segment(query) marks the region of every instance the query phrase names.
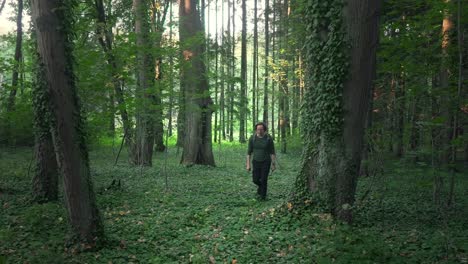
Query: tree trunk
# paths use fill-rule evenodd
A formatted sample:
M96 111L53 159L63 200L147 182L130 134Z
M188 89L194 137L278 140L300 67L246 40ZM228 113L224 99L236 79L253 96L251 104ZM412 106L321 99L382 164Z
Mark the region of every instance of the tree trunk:
M253 56L252 79L252 123L255 124L258 122L258 115L259 111L257 103L258 97L258 92L257 94L258 88L257 82L258 70L258 25L257 4L257 0L254 0L254 23L253 46ZM264 122L264 120L261 121Z
M7 0L3 0L0 6L0 14L1 14L4 8L6 1Z
M223 0L221 3L221 19L222 23L221 34L222 32L221 41L221 76L222 80L221 80L220 103L220 130L219 141L220 143L222 138L222 140L226 140L226 127L225 122L226 120L225 115L226 117L225 96L226 73L226 67L228 59L227 60L226 44L226 40L224 28L224 15L225 11L224 7L225 5ZM228 26L230 25L228 21ZM228 20L229 22L229 15Z
M184 57L184 61L181 70L181 84L184 88L186 97L185 111L185 132L186 132L181 163L185 165L201 164L215 166L212 150L211 129L212 102L210 98L205 65L203 60L204 40L194 40L200 36L204 36L199 13L196 8L197 0L181 0L179 6L179 16L181 20L179 27L179 35Z
M178 96L178 104L179 106L177 118L177 141L176 145L179 147L183 147L185 135L185 86L184 88L182 81L180 84L180 88Z
M265 23L265 46L264 77L264 81L263 114L263 122L268 125L269 120L268 115L268 94L269 94L268 90L269 70L268 72L269 66L268 67L269 51L270 38L269 33L270 30L269 25L269 15L270 9L269 4L269 0L265 0L265 8L264 12L265 18L264 17Z
M457 0L457 22L458 62L458 73L457 92L457 96L455 102L454 114L453 115L452 139L455 140L459 137L459 114L461 106L460 103L462 94L461 93L463 86L463 39L461 15L461 0ZM457 161L457 151L456 146L452 141L450 145L451 153L451 175L450 180L449 191L447 201L447 206L451 207L454 201L455 185L456 172L455 171L455 165Z
M68 39L72 36L71 25L64 23L63 17L71 18L75 15L68 13L73 11L70 5L62 6L60 1L52 0L47 1L31 0L32 17L37 33L39 55L45 68L45 73L50 99L53 122L52 129L52 137L57 160L64 182L65 201L73 233L77 239L86 243L93 244L103 235L103 230L95 200L89 167L88 152L83 131L83 122L77 96L72 64L72 42Z
M303 157L303 166L296 182L296 189L300 198L310 192L319 198L318 202L323 204L326 209L339 219L348 222L352 220L352 209L360 165L365 123L369 104L378 35L378 17L380 1L368 0L350 0L344 1L338 0L329 2L319 1L310 1L306 8L306 20L309 38L306 43L308 74L308 89L305 96L304 115L306 145ZM318 104L316 99L319 94L321 99Z
M165 147L163 138L164 134L163 117L162 96L162 92L164 85L163 81L162 60L162 53L161 55L164 27L167 13L169 9L170 0L166 0L159 4L163 5L161 8L158 4L153 1L152 6L152 12L151 19L152 31L155 35L155 39L153 43L153 48L156 52L155 67L155 90L153 94L154 98L154 103L156 106L154 110L155 114L153 118L155 122L154 126L154 131L155 151L161 152L165 150L166 146Z
M418 97L414 97L412 101L412 110L410 124L411 122L411 127L409 143L409 149L413 152L417 151L418 148L420 143L420 131L418 123L421 109L420 110L419 102L421 101Z
M50 97L47 85L45 71L37 54L35 54L36 63L34 68L33 91L34 126L35 140L35 161L33 181L33 200L40 203L58 200L58 169L52 136L50 131L51 125L50 114ZM33 38L36 41L34 32L32 32Z
M155 146L154 150L158 152L163 152L166 147L164 144L164 138L163 140L164 134L163 115L162 98L161 100L163 86L162 73L162 59L160 56L156 61L156 76L155 80L156 82L156 87L154 95L154 104L158 106L154 109L155 113L154 120L155 120L154 129L155 133L154 140ZM160 43L156 49L156 50L161 49Z
M133 0L133 7L135 15L135 26L137 53L137 85L136 134L136 148L134 160L136 165L152 166L152 159L155 134L155 127L157 111L154 110L158 107L156 95L153 90L154 86L154 61L150 53L149 49L152 45L150 44L149 35L150 26L148 22L147 12L148 8L147 2L143 0Z
M393 124L394 131L393 136L394 134L393 145L393 153L396 157L401 158L403 154L403 136L404 126L405 94L404 76L400 76L395 78L396 85L395 86L394 116L394 126Z
M440 111L436 111L437 102L434 98L433 107L433 116L441 116L443 119L445 124L443 128L436 127L432 129L433 137L433 150L437 155L436 161L444 166L448 166L451 160L451 139L452 141L453 101L451 98L452 94L449 87L450 83L449 77L450 63L449 47L451 44L450 34L453 27L453 23L449 9L450 0L444 0L446 6L443 11L442 32L441 59L441 63L439 75L439 92L442 96L440 98L439 107ZM434 173L433 196L433 200L436 205L442 205L442 196L444 185L444 179L440 173ZM433 161L433 165L435 165L435 161Z
M246 93L247 87L247 38L246 40L247 21L246 0L242 0L242 25L241 48L241 75L240 104L239 115L240 113L239 124L239 143L246 143L245 132L245 127L247 100L247 91Z
M278 96L279 102L279 124L281 143L281 153L287 153L287 139L289 127L289 99L288 76L288 56L285 52L281 52L279 56L280 65L279 88L279 92ZM288 28L287 21L288 17L289 1L285 0L280 7L280 21L282 21L280 27L279 46L280 50L284 50L288 49L287 40L288 32Z
M12 87L9 96L7 104L7 111L10 112L14 110L15 104L15 99L18 88L19 73L20 67L19 67L22 60L22 34L23 36L22 27L22 20L23 4L23 0L18 0L18 9L17 18L16 25L17 23L16 39L16 43L14 59L14 65L12 77Z
M275 131L277 124L275 118L275 91L276 81L272 80L271 99L271 129L270 129L273 139L275 139ZM276 62L276 0L273 0L273 9L272 30L272 37L271 35L272 43L272 61L274 65Z
M236 1L234 0L232 2L232 30L231 41L232 47L230 62L230 71L231 75L230 76L231 80L229 87L229 120L228 124L229 130L229 141L232 142L234 141L234 106L235 102L234 98L235 86L234 79L236 74L235 49L236 45L236 41L235 20L236 22L235 15L236 10L235 5Z
M169 99L168 120L168 137L172 137L173 133L173 129L172 122L174 111L173 109L174 105L174 72L174 60L173 56L170 56L169 61L169 72L170 70L169 79L170 77L169 84ZM172 46L173 44L173 29L172 31L173 23L173 3L171 0L170 4L169 15L170 13L169 22L169 42Z
M178 97L178 104L179 106L177 118L177 144L176 142L177 147L183 147L184 145L185 131L185 103L186 105L185 99L186 95L185 94L185 87L183 82L180 82L179 88L180 86Z
M290 125L292 134L296 134L298 131L298 127L299 113L300 99L299 92L300 82L298 74L293 73L296 71L300 71L298 62L300 57L299 54L296 58L296 55L294 61L291 71L294 75L293 81L294 85L293 84L292 98L291 102L292 104L290 113L291 115Z
M449 79L451 59L450 60L449 48L452 41L450 37L453 27L453 23L449 5L450 5L451 0L444 0L445 4L447 5L444 11L444 16L442 24L442 53L440 74L439 75L440 87L442 95L441 102L441 113L446 125L442 130L442 144L443 152L441 155L441 160L442 164L447 165L451 162L451 144L453 132L453 124L454 100L451 99L454 97L450 87L450 79Z
M214 101L216 107L220 106L219 105L218 97L219 83L219 52L218 31L218 0L216 0L215 5L216 6L215 11L215 26L216 30L215 37L215 90L214 97L215 95ZM214 124L214 142L218 142L219 124L218 125L219 107L218 110L214 112L215 117Z

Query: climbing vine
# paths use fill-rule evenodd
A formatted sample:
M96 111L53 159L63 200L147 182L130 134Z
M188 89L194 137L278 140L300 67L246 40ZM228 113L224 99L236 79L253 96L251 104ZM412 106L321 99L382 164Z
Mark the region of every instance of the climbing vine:
M81 154L86 164L89 162L87 144L86 146L87 130L83 118L85 113L82 113L81 104L79 100L77 88L77 78L74 69L76 63L74 53L74 41L77 31L75 27L77 16L76 12L79 2L76 0L59 0L58 6L61 8L57 8L56 14L61 22L61 29L60 27L61 34L64 38L66 65L65 74L69 76L70 86L72 89L72 100L74 101L75 109L73 114L74 122L77 131L75 140L79 142Z
M309 190L317 188L319 196L321 192L327 196L318 198L329 204L333 191L331 184L335 173L327 170L332 167L330 165L329 154L339 149L336 144L340 144L340 138L343 128L343 102L342 98L344 83L348 73L348 49L343 18L343 11L344 5L343 0L324 1L314 0L312 1L304 1L304 15L306 27L306 38L304 47L306 66L306 87L302 108L302 123L303 139L305 146L302 158L302 169L296 181L296 191L297 197L304 197L309 195ZM316 179L316 186L312 186L309 179L312 174ZM329 149L330 153L319 153L319 149Z
M347 48L343 23L343 0L325 1L314 0L316 1L308 1L305 15L307 26L307 34L305 46L307 67L307 81L309 89L306 91L303 105L304 129L306 139L313 139L318 140L317 135L325 135L329 138L333 138L341 133L343 124L342 101L342 94L344 82L347 74L348 64L348 57L346 53Z

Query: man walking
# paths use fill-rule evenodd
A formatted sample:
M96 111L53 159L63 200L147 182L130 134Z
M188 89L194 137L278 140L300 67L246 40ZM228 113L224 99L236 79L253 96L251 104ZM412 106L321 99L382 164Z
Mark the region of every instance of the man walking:
M251 159L252 161L252 170L253 182L258 186L257 193L262 200L266 199L268 177L270 169L273 171L276 169L276 160L274 144L273 140L270 135L266 134L267 128L264 123L257 123L255 126L255 134L251 136L248 142L248 150L247 154L246 167L247 171L251 171Z

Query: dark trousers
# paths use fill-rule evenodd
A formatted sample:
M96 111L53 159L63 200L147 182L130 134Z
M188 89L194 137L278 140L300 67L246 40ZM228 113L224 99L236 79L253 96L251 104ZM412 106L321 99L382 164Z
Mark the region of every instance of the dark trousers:
M252 175L253 177L253 182L258 186L257 193L261 198L266 198L268 177L271 164L271 161L269 160L264 161L260 162L254 160L252 161L253 165Z

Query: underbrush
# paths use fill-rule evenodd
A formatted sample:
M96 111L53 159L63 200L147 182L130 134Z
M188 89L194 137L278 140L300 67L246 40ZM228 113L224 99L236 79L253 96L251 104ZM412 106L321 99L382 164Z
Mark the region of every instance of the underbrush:
M29 149L1 149L0 154L0 263L237 263L466 263L468 247L467 179L457 174L456 204L450 209L434 207L431 199L432 179L429 168L421 166L387 162L383 174L360 179L357 196L354 224L350 226L333 221L329 215L305 209L303 204L288 203L288 198L299 168L300 152L293 150L287 154L278 154L279 169L269 177L268 201L257 201L250 174L244 170L245 146L235 145L214 145L217 167L194 166L190 168L179 166L180 152L172 145L167 153L155 154L153 168L132 167L128 165L125 151L122 152L117 165L113 165L118 149L118 143L113 147L92 148L90 160L97 200L105 228L106 238L104 245L95 251L78 253L65 249L68 230L66 214L61 201L39 205L30 202L30 187L32 175L29 171L32 154ZM313 205L313 200L304 202ZM114 180L121 185L111 184Z

